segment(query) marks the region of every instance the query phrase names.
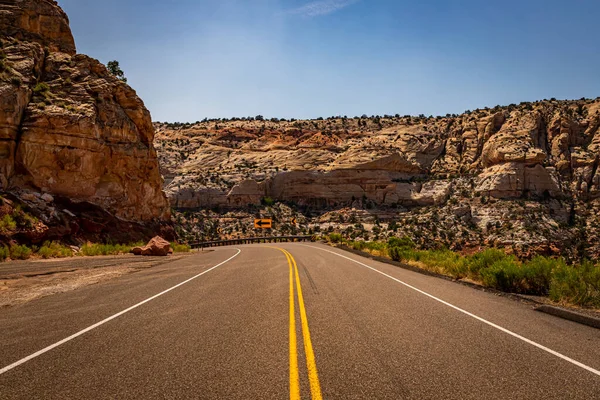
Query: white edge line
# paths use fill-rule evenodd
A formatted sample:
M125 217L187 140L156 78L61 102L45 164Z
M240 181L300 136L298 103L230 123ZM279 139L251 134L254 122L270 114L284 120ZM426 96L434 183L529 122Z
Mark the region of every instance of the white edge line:
M38 351L20 360L1 369L0 370L0 375L1 375L39 356L76 338L108 322L161 296L219 267L233 259L241 253L241 249L236 249L238 252L233 256L217 265L178 284L124 310L88 327L72 335Z
M525 342L555 356L566 361L586 370L600 377L600 371L575 360L553 350L529 339L478 316L458 307L417 288L396 278L378 270L368 265L333 251L314 246L304 245L300 245L303 246L318 249L338 256L363 266L399 283L428 297L473 318L488 325Z

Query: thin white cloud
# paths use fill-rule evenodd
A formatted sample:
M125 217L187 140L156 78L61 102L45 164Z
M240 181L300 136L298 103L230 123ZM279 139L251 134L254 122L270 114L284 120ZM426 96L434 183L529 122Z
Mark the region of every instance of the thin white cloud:
M321 16L333 13L349 6L361 0L321 0L319 1L314 1L298 8L294 9L288 11L289 14L300 15L308 17L312 17Z

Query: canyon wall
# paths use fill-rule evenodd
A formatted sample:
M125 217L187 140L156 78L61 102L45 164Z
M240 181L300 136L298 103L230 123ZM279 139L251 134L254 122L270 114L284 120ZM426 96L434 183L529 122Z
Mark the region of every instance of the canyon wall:
M155 133L150 114L133 89L113 76L100 61L76 53L75 43L69 27L69 20L57 3L51 0L1 0L0 5L0 184L2 190L17 193L29 191L67 199L72 202L85 202L99 207L122 220L139 222L166 221L170 219L169 204L162 190L163 183L153 143Z
M335 214L333 225L308 218L306 227L334 229L353 237L377 236L374 232L361 231L348 220L362 222L387 221L398 227L393 234L407 234L423 246L443 246L455 249L489 246L506 247L525 255L538 252L600 258L600 174L598 167L600 152L600 99L561 101L553 99L470 111L463 114L435 117L395 115L347 118L341 116L315 120L292 121L249 118L226 120L205 120L190 124L156 123L159 158L166 181L165 188L173 208L190 211L212 209L224 213L247 209L252 213L260 203L285 202L308 214Z

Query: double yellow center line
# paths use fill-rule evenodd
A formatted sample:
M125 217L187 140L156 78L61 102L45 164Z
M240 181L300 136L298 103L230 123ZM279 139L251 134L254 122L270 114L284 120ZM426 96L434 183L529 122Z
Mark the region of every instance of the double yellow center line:
M289 299L289 311L290 315L289 324L289 331L290 391L290 400L300 400L300 383L298 361L295 308L294 283L295 282L297 292L305 354L308 373L308 377L312 400L322 400L322 394L317 370L315 357L310 335L307 317L297 264L292 255L287 251L281 248L276 248L285 254L289 265L289 286L290 290Z

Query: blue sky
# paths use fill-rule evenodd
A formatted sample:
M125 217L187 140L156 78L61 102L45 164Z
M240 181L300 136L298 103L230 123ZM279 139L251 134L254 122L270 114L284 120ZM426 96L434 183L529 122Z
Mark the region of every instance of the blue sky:
M468 109L549 98L600 97L600 32L598 28L600 2L596 0L411 0L58 0L69 16L79 51L102 61L119 60L129 80L158 121L194 121L209 117L252 116L310 118L335 115L432 114L460 113Z

